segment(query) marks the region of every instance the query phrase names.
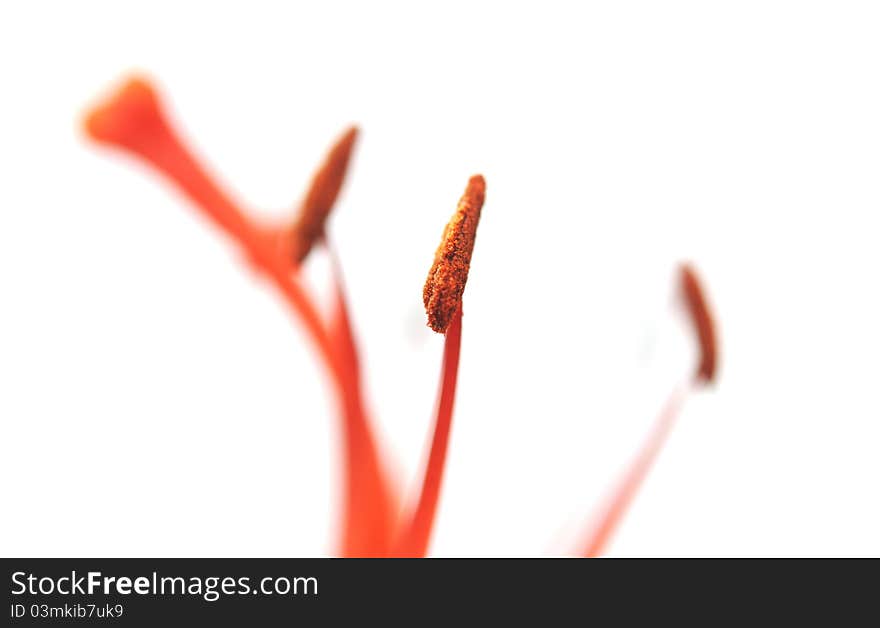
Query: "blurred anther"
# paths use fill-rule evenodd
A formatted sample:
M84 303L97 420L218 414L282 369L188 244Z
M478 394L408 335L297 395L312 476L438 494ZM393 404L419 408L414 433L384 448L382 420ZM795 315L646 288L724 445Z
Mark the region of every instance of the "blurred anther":
M718 357L718 343L716 325L710 311L702 284L694 268L688 264L683 264L680 270L682 294L693 326L697 334L700 348L700 359L695 376L696 381L706 384L713 382L716 374Z
M334 205L343 184L352 152L358 133L357 127L351 127L337 141L331 149L319 170L315 173L307 194L301 205L299 213L290 231L291 259L297 264L302 263L313 247L324 235L325 223Z
M604 508L595 519L586 536L584 547L581 551L583 556L594 557L603 553L662 450L673 428L688 394L696 388L713 382L716 376L718 358L717 345L717 328L708 308L704 290L693 267L684 263L679 270L680 284L688 315L696 332L700 346L700 357L696 371L688 374L685 382L677 386L657 419L647 439L615 488L610 494Z

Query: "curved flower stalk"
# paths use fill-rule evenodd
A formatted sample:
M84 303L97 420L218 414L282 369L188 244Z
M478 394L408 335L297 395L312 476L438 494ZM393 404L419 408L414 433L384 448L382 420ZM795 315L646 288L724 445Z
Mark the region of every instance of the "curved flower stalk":
M454 214L446 226L423 290L423 298L430 328L445 335L444 353L440 388L431 447L426 466L420 494L410 513L405 515L394 550L396 555L413 557L424 556L427 552L440 493L452 420L460 351L462 320L462 297L467 279L476 236L476 231L485 197L485 182L482 176L476 175L471 178Z
M718 361L718 343L717 328L709 308L705 293L694 269L690 264L683 264L679 271L681 294L700 348L699 361L693 373L675 388L642 447L610 497L605 507L588 533L581 554L587 557L601 556L663 447L690 392L711 385L715 380Z
M340 401L346 461L344 500L344 521L340 551L345 556L379 556L387 554L391 540L391 531L397 510L397 498L390 487L364 407L357 370L356 347L350 325L339 272L335 273L337 284L336 318L329 324L321 318L312 298L298 279L298 267L315 244L323 240L325 221L341 188L357 131L351 128L333 148L324 164L315 176L296 219L289 227L261 226L233 202L211 178L179 138L161 107L157 93L149 82L141 78L131 78L105 100L90 111L85 120L86 133L93 139L139 157L169 179L210 219L238 244L259 271L269 279L303 323L334 383Z

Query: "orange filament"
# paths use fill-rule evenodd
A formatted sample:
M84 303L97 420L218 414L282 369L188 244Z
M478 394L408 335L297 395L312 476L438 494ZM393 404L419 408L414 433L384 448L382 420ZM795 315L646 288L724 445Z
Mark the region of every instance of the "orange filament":
M200 209L243 248L258 269L270 278L292 309L300 316L334 380L340 400L346 444L347 488L342 555L384 555L388 552L394 499L380 464L372 433L363 408L353 340L347 316L329 331L296 276L294 260L278 253L277 234L258 225L239 209L213 181L176 135L163 112L155 91L146 80L134 78L122 85L120 89L88 114L85 121L86 132L94 139L138 155L181 188ZM319 173L308 196L327 211L341 184L341 175ZM343 137L343 152L349 151L354 137L350 131L347 142Z
M685 397L684 390L676 389L660 416L647 440L618 487L610 499L605 510L588 536L581 554L586 557L600 556L604 551L610 539L615 532L667 439Z
M456 312L460 309L462 297L466 282L475 241L477 227L485 195L485 182L483 176L477 175L471 178L454 214L445 228L441 242L437 250L423 290L423 298L428 318L428 325L437 333L445 333Z
M454 404L460 351L462 310L459 306L447 330L445 340L441 382L432 442L418 503L408 521L402 528L399 540L395 546L395 555L407 557L423 557L427 552L438 503L444 471Z
M363 402L360 373L360 361L349 314L340 265L334 250L328 244L335 286L335 303L330 325L330 333L342 364L346 367L349 386L356 394L347 396L347 408L343 415L346 427L344 431L345 469L345 495L341 550L341 555L352 557L384 557L390 552L398 500L389 482L370 428Z
M419 497L414 508L401 526L394 548L395 555L414 557L424 556L427 551L438 505L450 433L458 370L461 337L462 297L468 274L478 224L485 195L485 180L480 174L471 177L455 212L445 228L424 288L423 296L430 327L440 333L445 333L444 353L439 394L431 446Z
M713 381L716 374L718 358L717 330L706 299L704 291L694 268L690 265L684 264L680 269L682 293L700 345L700 361L695 374L695 380L707 384Z
M351 127L335 144L327 156L324 163L314 176L308 192L301 206L299 215L292 227L290 237L291 257L295 263L300 264L306 257L316 242L323 237L327 218L335 203L344 181L351 155L358 133L357 127Z

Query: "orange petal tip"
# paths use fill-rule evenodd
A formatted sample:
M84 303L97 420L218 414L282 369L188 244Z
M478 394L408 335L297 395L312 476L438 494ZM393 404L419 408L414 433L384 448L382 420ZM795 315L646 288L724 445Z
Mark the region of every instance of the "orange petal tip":
M149 81L140 77L131 77L123 83L102 102L93 107L87 114L84 120L85 131L93 139L101 142L124 145L130 145L138 140L144 133L151 132L156 123L161 123L162 119L160 111L158 96Z

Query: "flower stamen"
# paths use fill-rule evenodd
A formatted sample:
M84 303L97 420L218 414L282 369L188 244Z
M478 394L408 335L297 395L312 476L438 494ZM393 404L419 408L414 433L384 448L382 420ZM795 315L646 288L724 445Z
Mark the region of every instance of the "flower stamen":
M485 179L480 175L476 175L471 178L454 214L445 228L441 242L435 253L434 261L428 275L423 292L423 298L428 318L428 325L436 332L445 333L454 316L460 308L474 246L477 228L485 195Z
M700 281L696 272L691 264L683 264L680 269L681 285L683 297L693 326L696 332L700 348L700 360L694 377L696 381L708 384L713 382L716 374L718 359L718 350L717 329Z
M713 382L717 372L718 356L717 347L718 343L717 328L714 319L710 313L704 291L694 268L688 264L683 264L679 271L682 295L701 349L699 362L696 370L685 383L676 387L660 415L656 420L650 434L607 502L605 507L587 536L581 555L594 558L602 554L667 441L689 393L697 387Z
M337 141L331 149L319 170L315 173L308 191L301 205L299 213L290 230L291 261L300 265L316 243L324 237L325 224L343 185L358 131L357 127L350 127Z
M423 292L429 326L437 332L445 334L443 362L432 439L419 496L402 523L394 547L394 556L421 557L427 553L438 506L450 436L456 390L460 351L462 322L462 296L467 277L475 239L476 230L485 196L485 180L481 175L472 176L454 214L446 226Z

